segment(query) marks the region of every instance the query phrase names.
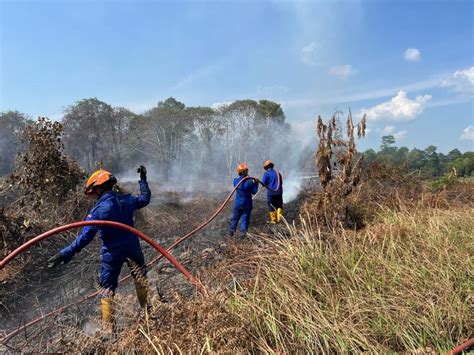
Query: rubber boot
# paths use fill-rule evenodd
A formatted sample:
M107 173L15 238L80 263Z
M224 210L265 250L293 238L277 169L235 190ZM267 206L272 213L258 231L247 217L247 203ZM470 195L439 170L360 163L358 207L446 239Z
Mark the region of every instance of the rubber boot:
M147 301L148 289L147 285L148 283L146 278L145 277L141 277L140 281L135 281L136 294L137 294L138 301L142 309L146 307L148 302Z
M276 214L277 212L277 222L278 224L281 220L283 216L282 217L282 212L283 212L282 208L278 208Z
M115 329L115 322L113 312L113 299L111 298L102 298L101 301L102 324L102 326L103 330L106 334L111 335L114 333Z
M274 224L276 224L277 220L277 212L269 212L269 219L270 217L269 223Z

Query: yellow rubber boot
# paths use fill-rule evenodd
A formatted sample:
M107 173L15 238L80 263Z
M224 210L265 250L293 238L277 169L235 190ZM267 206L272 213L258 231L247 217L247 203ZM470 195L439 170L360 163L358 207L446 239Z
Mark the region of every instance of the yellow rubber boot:
M272 224L275 224L277 221L277 212L269 212L269 216L270 220L269 222Z
M138 300L139 303L142 308L145 308L147 305L147 300L148 290L147 283L148 285L147 278L143 277L139 279L141 280L136 280L135 283L136 292Z
M282 214L283 212L282 208L278 208L276 214L277 212L277 222L278 224L281 220L283 216Z
M101 301L102 324L103 331L107 333L108 334L113 334L115 329L115 322L113 312L113 299L111 298L102 298Z

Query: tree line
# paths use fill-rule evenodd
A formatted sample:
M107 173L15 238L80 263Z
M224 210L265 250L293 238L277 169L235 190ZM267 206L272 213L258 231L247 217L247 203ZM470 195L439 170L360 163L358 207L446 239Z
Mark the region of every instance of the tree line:
M101 165L117 173L123 172L135 165L137 161L151 163L161 177L167 179L185 171L196 173L201 176L216 174L230 175L238 161L258 161L266 159L283 146L290 126L285 123L285 115L280 104L267 100L240 100L217 108L205 107L186 107L184 103L170 97L141 115L122 107L114 107L96 98L83 99L66 108L61 122L64 129L62 137L66 152L89 172ZM22 141L22 133L27 125L34 122L27 116L16 111L1 112L0 121L2 129L0 136L0 175L6 175L12 171L16 154L24 148Z
M372 149L366 150L364 153L366 163L370 164L374 162L383 163L393 166L402 167L422 177L435 177L443 175L449 172L452 167L455 167L458 176L474 176L474 152L469 151L462 154L457 148L452 150L446 154L437 151L437 146L431 145L423 149L410 149L406 147L397 147L395 139L392 135L382 136L382 143L378 152Z
M123 107L114 107L96 98L83 99L66 108L60 122L63 126L62 140L67 154L74 159L88 172L102 166L118 174L129 170L139 162L150 165L156 175L165 180L187 177L230 177L237 162L245 161L258 167L263 160L271 158L279 161L280 168L289 171L298 167L313 166L314 159L311 154L315 150L299 146L300 142L291 135L291 126L287 124L284 112L280 104L269 100L240 100L216 108L208 107L188 107L183 103L170 97L142 114L137 114ZM461 177L474 175L474 152L461 153L457 148L446 154L437 151L437 147L432 145L424 149L397 147L393 136L383 136L379 152L371 149L364 152L366 163L379 162L395 166L401 166L424 177L442 176L454 166ZM28 125L34 123L28 116L17 111L9 111L0 113L0 176L11 174L17 154L25 149L22 135Z

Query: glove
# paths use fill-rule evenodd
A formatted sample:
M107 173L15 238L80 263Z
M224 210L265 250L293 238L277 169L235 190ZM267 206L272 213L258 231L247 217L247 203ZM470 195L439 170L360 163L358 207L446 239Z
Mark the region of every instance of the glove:
M61 253L58 253L52 257L48 259L48 268L52 268L63 263L64 263L64 259Z
M137 173L141 174L140 175L140 178L141 180L145 180L146 182L147 177L146 168L142 165L137 169Z
M258 184L259 182L260 184L260 180L258 178L254 178L254 182Z

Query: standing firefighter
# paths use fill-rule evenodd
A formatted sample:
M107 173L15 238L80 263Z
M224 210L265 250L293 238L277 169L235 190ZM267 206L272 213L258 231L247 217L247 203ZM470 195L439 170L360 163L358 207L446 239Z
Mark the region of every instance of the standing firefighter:
M282 217L283 209L283 180L281 175L278 171L274 170L274 164L271 160L267 160L263 163L263 167L266 172L264 174L261 181L263 184L267 186L267 201L269 212L270 223L274 224L280 222Z
M241 183L237 189L232 217L228 229L229 236L233 236L235 232L240 219L242 218L240 225L240 237L243 238L247 233L249 226L251 213L253 206L252 195L256 194L258 189L258 184L254 179L248 178L247 179L249 167L245 162L238 165L236 170L240 177L234 179L233 184L235 188L243 179L247 178L245 181Z
M48 260L48 267L54 267L62 263L68 263L76 253L78 253L92 241L95 235L99 230L102 241L100 276L101 298L101 311L104 330L109 333L114 332L114 322L112 301L117 285L122 265L125 261L130 269L135 281L136 292L140 306L145 309L147 302L147 285L146 268L142 251L137 237L132 233L109 227L86 226L70 245ZM118 222L134 227L133 219L134 211L149 205L151 193L146 180L146 170L143 165L137 171L140 175L140 194L136 196L118 194L111 190L118 180L109 172L104 170L99 170L93 173L88 180L85 187L85 194L97 197L97 202L85 220L105 220Z

